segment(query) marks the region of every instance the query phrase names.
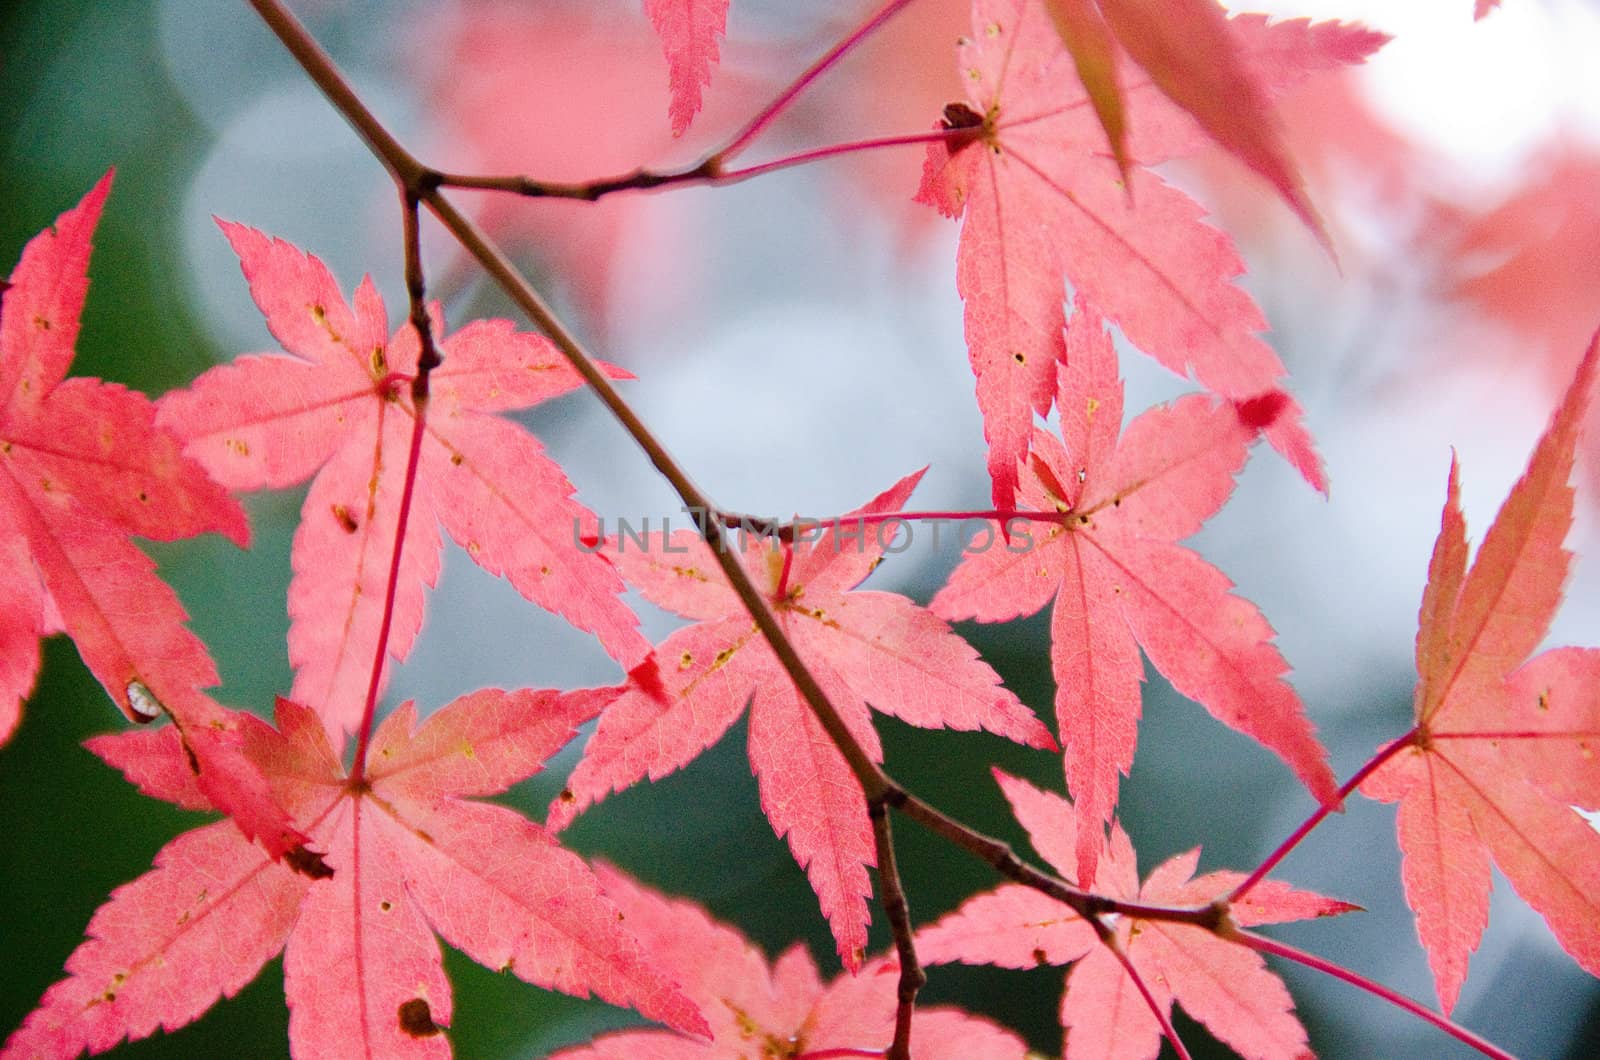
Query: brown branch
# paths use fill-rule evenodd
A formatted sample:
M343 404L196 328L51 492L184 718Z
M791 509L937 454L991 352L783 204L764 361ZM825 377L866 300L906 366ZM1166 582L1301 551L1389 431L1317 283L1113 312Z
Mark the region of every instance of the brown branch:
M890 804L925 827L991 865L1001 876L1039 891L1069 906L1092 924L1103 914L1116 913L1138 918L1187 924L1217 932L1226 920L1226 908L1215 904L1195 907L1155 905L1112 898L1078 888L1021 860L1005 842L986 835L952 818L903 790L899 796L890 798Z
M435 172L425 179L435 187L501 192L527 198L549 198L594 202L615 193L687 186L727 186L786 169L860 152L946 141L956 147L975 138L971 129L951 128L832 144L740 168L725 168L715 154L687 167L674 170L637 169L621 175L576 182L545 180L522 174L488 175Z
M880 882L880 899L890 926L900 965L897 1012L893 1041L886 1055L886 1060L910 1060L910 1043L915 1001L927 978L918 960L913 929L893 846L891 822L886 802L881 800L869 803L869 814L873 827Z
M280 0L249 0L311 78L406 190L417 196L514 301L548 337L691 509L717 510L596 365L596 361L551 310L500 249L439 191L436 173L419 164L387 130L359 98L328 55ZM800 693L860 783L869 802L882 797L895 786L858 743L785 634L770 606L732 551L724 547L722 527L708 520L702 530L721 568Z

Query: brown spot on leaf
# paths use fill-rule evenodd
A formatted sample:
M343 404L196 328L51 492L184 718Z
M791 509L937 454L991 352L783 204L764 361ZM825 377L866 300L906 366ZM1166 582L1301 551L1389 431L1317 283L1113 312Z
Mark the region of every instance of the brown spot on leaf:
M455 466L460 466L464 461L464 455L458 452L456 452L451 454L451 463Z
M1035 963L1042 966L1048 963L1048 956L1046 952L1043 948L1035 948L1032 952L1032 957Z
M375 377L381 378L387 375L388 371L385 349L381 346L376 346L370 354L370 363L372 372Z
M558 799L564 803L571 803L575 801L575 794L569 789L564 789L558 794Z
M983 117L965 102L951 102L944 107L941 122L942 127L948 130L981 127L984 122Z
M333 504L330 508L335 519L346 533L353 534L357 532L359 524L355 517L347 506L340 504Z
M379 903L379 907L382 912L388 912L392 910L393 904L387 900L383 900Z
M432 1020L430 1007L426 999L414 998L401 1003L398 1010L398 1022L402 1031L413 1038L423 1038L438 1035L443 1029Z
M1026 358L1024 353L1020 351L1015 351L1012 358L1020 365L1026 365Z
M284 860L292 870L312 880L328 879L334 875L333 869L323 860L323 856L301 844L284 854Z

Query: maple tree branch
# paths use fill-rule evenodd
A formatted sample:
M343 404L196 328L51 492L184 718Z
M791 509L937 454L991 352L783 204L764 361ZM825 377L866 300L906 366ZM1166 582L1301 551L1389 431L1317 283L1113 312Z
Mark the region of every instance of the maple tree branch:
M722 570L794 684L862 786L875 821L885 909L894 927L902 961L901 998L894 1049L905 1043L916 990L922 978L909 937L909 915L895 865L886 810L893 807L993 866L1002 875L1060 900L1105 932L1100 916L1109 913L1189 924L1220 933L1228 922L1224 903L1197 907L1168 907L1125 901L1081 890L1022 861L1005 843L982 834L917 799L889 777L854 738L784 632L770 606L725 542L725 527L719 518L700 519L699 528ZM324 51L279 0L249 0L269 26L400 185L410 208L422 203L553 343L692 511L720 513L596 365L594 359L493 241L442 194L443 176L417 162L362 103ZM400 557L424 426L429 363L425 352L413 385L416 413L383 620L362 733L369 732L393 607ZM1182 1057L1187 1057L1182 1044L1120 947L1113 946ZM431 346L424 307L419 317L416 303L422 297L420 263L414 274L408 257L408 288L414 293L413 320L425 321L419 332L425 351ZM779 102L783 104L848 49L843 45L824 57ZM896 517L1026 516L1050 519L1051 513L896 513ZM893 0L844 44L851 45L910 0ZM775 105L731 147L739 148L782 108ZM415 238L414 209L409 209L407 231L408 253ZM359 777L366 740L362 739L354 772Z
M1240 900L1257 885L1331 813L1341 808L1344 802L1362 783L1400 751L1414 744L1419 730L1414 729L1379 749L1348 781L1338 789L1333 801L1321 805L1254 870L1226 896L1226 902L1232 903Z
M812 83L849 52L913 0L889 0L885 4L804 71L771 102L744 126L729 143L712 155L708 161L720 168L721 164L741 151L762 132Z
M575 182L541 180L527 175L484 175L433 171L424 180L439 187L502 192L529 198L554 198L592 202L621 191L641 191L680 186L727 186L775 172L845 155L886 148L971 139L971 129L939 129L926 132L880 137L829 145L739 168L722 168L713 156L679 170L656 171L642 168L618 176Z
M1109 950L1122 966L1138 990L1161 1029L1162 1034L1172 1045L1180 1060L1192 1060L1172 1022L1167 1008L1159 1003L1115 935L1115 931L1097 916L1089 920L1100 942Z
M911 1029L916 997L926 982L926 975L920 965L915 947L914 932L893 845L891 821L886 800L880 799L870 803L868 808L874 835L880 884L880 899L890 926L900 965L894 1038L886 1055L888 1060L910 1060Z
M593 358L494 242L440 193L435 172L417 163L361 102L325 51L311 38L307 29L277 0L249 0L276 35L407 192L416 195L501 288L550 339L691 510L716 510L709 500L623 398ZM863 788L867 800L878 799L896 786L858 743L782 629L768 603L746 573L737 556L723 546L723 528L708 519L701 529L724 573L796 687ZM420 433L413 439L413 461L420 446ZM423 408L419 407L417 432L421 430ZM407 509L400 512L402 528Z
M1230 939L1257 951L1287 959L1325 973L1378 997L1422 1019L1481 1053L1496 1060L1515 1060L1513 1055L1423 1004L1345 967L1277 940L1248 931L1236 929L1228 935Z
M339 71L326 52L293 13L279 0L248 0L258 15L299 64L307 75L363 140L371 152L389 171L404 189L416 191L428 171L388 130L374 115Z
M1115 913L1146 919L1188 924L1214 932L1220 931L1226 920L1225 910L1214 903L1203 906L1163 906L1118 899L1084 890L1040 870L1019 858L1007 843L984 834L952 818L900 788L899 793L886 796L887 803L907 816L989 864L1003 877L1041 892L1067 905L1085 919L1093 922L1102 914Z

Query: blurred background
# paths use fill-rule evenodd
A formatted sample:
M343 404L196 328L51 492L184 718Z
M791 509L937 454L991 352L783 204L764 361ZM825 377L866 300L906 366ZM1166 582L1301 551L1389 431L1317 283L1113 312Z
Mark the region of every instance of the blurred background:
M1298 159L1338 249L1338 269L1263 186L1224 158L1198 158L1166 173L1205 200L1236 239L1332 475L1331 499L1315 495L1274 455L1253 459L1232 502L1194 542L1265 611L1342 777L1409 725L1416 608L1454 446L1475 539L1518 473L1600 315L1600 12L1575 0L1517 0L1475 25L1469 0L1281 0L1249 9L1365 20L1397 38L1354 76L1316 80L1283 104ZM984 508L989 492L953 274L957 226L912 203L922 157L916 149L845 158L733 187L617 197L598 205L469 200L595 349L638 374L627 395L711 494L730 507L773 516L843 512L926 463L917 508ZM75 369L158 394L241 352L274 349L212 216L243 221L294 241L327 261L348 291L369 270L394 309L403 303L396 203L381 171L241 2L217 0L16 0L0 6L0 259L5 260L115 165ZM636 2L303 0L295 6L400 139L445 168L579 179L698 158L858 20L870 4L735 0L723 60L696 125L677 142L667 132L665 65ZM202 819L143 798L78 745L121 721L66 639L55 637L17 738L0 751L0 1034L14 1028L53 980L109 890L143 872L163 842ZM738 925L770 953L803 939L831 976L838 963L804 877L761 817L739 726L682 773L608 799L563 838ZM1252 866L1312 808L1277 760L1176 695L1150 671L1137 761L1120 805L1143 867L1203 843L1202 869ZM432 709L479 686L583 687L620 677L596 644L534 608L450 547L421 639L386 697ZM248 553L213 538L152 548L223 672L222 701L263 713L291 681L284 648L289 545L303 491L249 498L256 542ZM968 17L958 0L921 0L807 94L748 159L861 137L924 131L959 93L952 48ZM1280 875L1369 911L1275 933L1425 1000L1433 988L1400 888L1392 808L1355 800L1285 863ZM1577 1058L1600 1053L1600 987L1560 951L1539 919L1498 879L1491 920L1455 1017L1520 1055ZM529 1057L630 1022L629 1013L544 992L450 952L458 1056ZM987 737L919 731L879 717L891 772L936 804L1020 845L987 770L993 762L1061 791L1060 760ZM596 511L608 517L676 514L676 500L598 405L580 393L525 415ZM1338 983L1282 967L1316 1048L1327 1056L1471 1055L1431 1029ZM128 1056L282 1056L288 1051L279 961L191 1027L126 1047ZM986 1012L1057 1054L1060 969L1016 972L936 968L925 998ZM985 868L905 824L896 833L914 918L926 922L995 882ZM1050 717L1047 620L961 629L1028 704ZM513 312L443 240L428 234L430 286L454 321ZM1551 643L1600 644L1600 562L1579 561ZM926 602L958 557L921 537L872 581ZM1129 415L1188 386L1129 349ZM504 799L539 819L575 758L575 747ZM1600 460L1582 467L1576 550L1595 554ZM653 637L674 621L640 603Z

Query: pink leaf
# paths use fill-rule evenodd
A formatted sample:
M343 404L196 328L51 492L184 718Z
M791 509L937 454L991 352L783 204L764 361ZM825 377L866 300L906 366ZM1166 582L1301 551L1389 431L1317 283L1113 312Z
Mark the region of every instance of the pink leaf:
M493 793L537 771L611 692L483 691L459 699L413 732L415 713L408 707L386 723L371 747L372 772L356 784L345 773L316 714L292 701L280 701L277 730L253 718L241 724L237 744L314 845L276 863L243 843L231 825L211 825L180 837L157 858L158 870L116 893L90 925L91 938L68 963L69 978L56 985L8 1047L13 1053L99 1051L122 1039L188 1023L223 993L232 994L286 943L285 974L292 1048L296 1056L345 1056L355 1046L374 1056L447 1056L452 1000L434 931L481 962L555 989L629 1005L688 1034L709 1032L694 1003L649 963L590 869L536 826L507 809L464 800L460 795ZM97 748L151 793L188 803L194 791L180 780L184 751L177 739L140 737L97 742Z
M334 732L353 728L365 707L415 416L409 386L421 345L409 324L390 337L384 305L369 280L361 283L351 307L320 260L247 227L221 222L269 327L291 356L247 357L204 373L189 390L164 397L159 421L183 436L186 451L233 488L283 487L315 474L295 540L290 598L290 655L297 668L294 696L318 709ZM579 382L550 342L489 320L438 339L444 358L422 448L387 653L398 661L407 655L423 618L425 589L438 579L440 521L481 567L507 578L524 596L592 632L626 670L638 666L649 652L631 612L617 597L623 584L604 558L579 549L577 539L594 517L570 499L572 486L528 434L490 412L525 407L574 388Z
M1025 0L978 0L973 9L973 32L960 53L973 139L931 145L919 198L965 219L957 263L957 286L966 304L966 333L984 419L995 505L1010 508L1035 412L1049 411L1057 363L1067 357L1062 338L1064 285L1098 305L1137 347L1224 397L1243 401L1280 389L1284 367L1259 335L1266 323L1259 309L1234 282L1243 266L1230 240L1202 222L1200 206L1144 169L1197 146L1193 122L1147 80L1126 78L1120 93L1127 116L1129 162L1124 171L1106 152L1094 106L1107 98L1083 87L1062 39L1046 13ZM1264 103L1266 88L1284 88L1310 71L1361 59L1384 38L1356 28L1247 20L1228 24L1207 0L1185 0L1183 8L1230 65L1222 76L1252 87L1250 98ZM1157 67L1178 53L1144 0L1100 4L1108 24L1138 38ZM1319 459L1296 415L1274 423L1267 437L1318 489L1326 489ZM1291 193L1299 186L1261 132L1260 122L1235 114L1235 141ZM1181 92L1197 107L1205 94L1191 86ZM1221 118L1221 97L1202 108Z
M684 133L700 108L702 89L710 83L712 69L718 60L718 42L725 32L729 0L645 0L645 10L660 38L669 66L671 90L670 116L674 136Z
M1128 773L1134 757L1143 670L1136 643L1179 691L1197 700L1222 722L1253 737L1282 757L1318 799L1330 799L1337 787L1302 704L1283 676L1288 666L1271 642L1274 632L1255 606L1236 596L1223 573L1174 541L1193 533L1227 500L1256 431L1233 407L1197 394L1143 413L1117 438L1123 400L1112 348L1093 303L1080 294L1078 312L1067 332L1074 357L1061 373L1056 404L1061 411L1063 438L1035 430L1019 488L1020 501L1047 516L1033 522L1028 548L1013 556L990 551L966 556L930 605L946 619L1001 620L1033 611L1053 592L1052 655L1058 729L1064 737L1066 777L1084 819L1100 829L1113 818L1120 776ZM1086 886L1094 883L1099 842L1094 827L1079 832L1072 868Z
M1487 920L1491 856L1521 896L1543 915L1563 947L1590 972L1600 970L1600 837L1571 807L1597 808L1592 746L1600 727L1600 706L1592 695L1595 652L1563 648L1524 662L1544 638L1559 602L1571 556L1562 545L1574 515L1570 478L1578 434L1600 367L1600 336L1593 340L1566 394L1468 568L1457 469L1453 460L1443 515L1419 615L1416 726L1410 746L1375 772L1361 789L1371 798L1399 802L1398 829L1406 891L1445 1012L1454 1005Z
M673 1033L627 1031L600 1036L592 1044L558 1052L551 1060L632 1060L641 1056L666 1060L712 1060L751 1055L751 1049L794 1056L865 1055L868 1050L883 1050L893 1039L898 975L893 962L873 961L856 974L844 974L825 985L804 945L793 946L769 966L759 951L734 929L716 921L692 903L666 898L609 868L599 870L607 892L643 944L650 959L679 982L710 1019L710 1041L691 1041ZM921 1060L1023 1060L1024 1044L1014 1035L986 1021L949 1008L918 1006L912 1026L912 1053Z
M760 783L763 810L810 877L845 962L855 968L866 943L868 873L875 856L861 787L796 690L706 547L682 532L668 536L656 532L641 545L626 535L607 542L618 566L651 600L700 620L657 645L661 689L646 689L635 679L606 711L561 796L551 804L549 823L556 830L612 791L679 769L722 735L750 703L750 758ZM894 537L892 522L863 520L901 510L922 473L918 471L831 524L783 542L758 534L738 556L854 738L874 759L881 754L868 705L919 726L987 730L1039 748L1054 745L1048 731L961 639L936 616L892 593L850 591L871 572Z

